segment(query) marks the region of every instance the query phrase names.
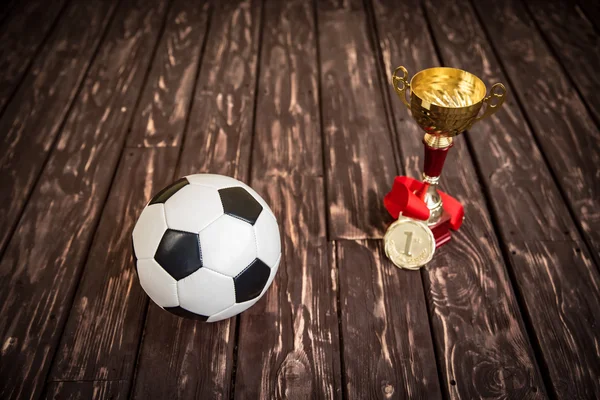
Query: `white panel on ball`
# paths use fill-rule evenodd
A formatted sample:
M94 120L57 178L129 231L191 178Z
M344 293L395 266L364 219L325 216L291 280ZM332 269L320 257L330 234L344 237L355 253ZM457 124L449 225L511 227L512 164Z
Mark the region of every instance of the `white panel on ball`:
M257 243L257 256L270 267L273 267L277 261L281 253L281 243L279 230L277 222L271 213L262 212L254 225Z
M260 298L260 296L256 298L246 302L234 304L234 305L216 314L212 315L208 318L207 322L214 322L230 318L246 310L256 303Z
M175 307L179 305L177 289L177 281L172 277L153 259L146 259L137 261L137 270L141 286L151 299L158 305L162 307Z
M218 218L223 214L223 208L218 191L212 188L202 186L188 185L181 189L165 202L165 207L167 224L171 229L195 233L199 232Z
M195 185L201 185L210 187L214 188L218 190L223 188L240 186L240 181L230 177L221 175L211 174L196 174L192 175L186 176L186 178L190 184Z
M235 291L233 279L205 268L201 268L189 276L177 282L178 288L180 306L185 309L194 313L206 316L210 316L226 309L235 303Z
M145 208L142 212L134 228L132 233L134 245L134 250L135 254L138 259L144 259L153 258L155 254L164 233L167 229L167 225L165 217L164 206L161 204L154 204Z
M228 215L223 215L216 221L200 232L200 243L202 255L202 261L204 266L229 276L234 277L250 264L255 259L257 254L256 241L254 230L252 226L246 222Z

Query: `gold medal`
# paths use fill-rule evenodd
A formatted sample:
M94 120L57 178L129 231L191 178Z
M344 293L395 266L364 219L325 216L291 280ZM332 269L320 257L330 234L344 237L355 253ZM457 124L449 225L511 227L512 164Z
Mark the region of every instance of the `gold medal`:
M433 257L435 250L435 240L432 232L425 222L406 217L401 216L398 220L391 224L384 237L385 252L387 256L397 267L406 269L415 270L428 263Z

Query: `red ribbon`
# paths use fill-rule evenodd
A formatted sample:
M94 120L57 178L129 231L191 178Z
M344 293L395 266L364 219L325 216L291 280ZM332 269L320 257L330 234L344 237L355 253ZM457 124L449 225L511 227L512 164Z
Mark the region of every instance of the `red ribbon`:
M428 184L406 176L397 176L394 180L392 189L384 198L384 205L387 210L394 219L398 219L400 214L412 218L420 220L427 220L430 215L430 211L422 198L430 185ZM464 215L464 210L462 204L452 197L443 192L438 191L442 199L444 209L450 217L449 221L451 229L457 230L462 223Z
M425 183L406 176L397 176L394 180L392 189L384 198L384 205L393 218L397 219L401 213L405 216L416 219L423 220L427 220L430 215L430 211L425 203L415 192L423 193L427 188Z

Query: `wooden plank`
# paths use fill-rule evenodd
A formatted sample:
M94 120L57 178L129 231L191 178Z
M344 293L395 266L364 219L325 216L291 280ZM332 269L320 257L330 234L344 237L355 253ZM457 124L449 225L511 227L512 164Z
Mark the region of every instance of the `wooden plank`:
M282 234L282 260L275 280L263 299L240 316L235 389L235 399L274 398L307 398L330 399L342 397L335 275L329 270L323 182L322 173L322 162L317 80L318 72L313 2L297 1L284 2L270 1L265 6L264 27L257 98L252 177L253 187L262 194L277 216Z
M152 195L172 181L180 149L172 148L148 149L130 149L123 160L103 213L74 302L49 379L58 381L65 380L123 380L129 383L132 378L148 300L132 271L130 240L113 232L130 233L140 212ZM175 65L180 65L180 58L187 61L190 53L200 53L207 26L208 3L203 7L181 0L176 0L170 8L164 33L160 41L153 63L163 62L169 54ZM140 104L152 104L152 99L162 95L163 102L172 103L179 94L178 88L181 83L179 77L166 73L161 75L162 85L155 86L156 80L147 80ZM173 119L172 126L167 129L169 116L164 116L160 126L180 137L184 125ZM147 120L146 108L139 106L136 111L133 126L139 125L139 121ZM197 36L199 41L189 40L184 44L178 41L183 31ZM183 118L187 115L188 108L184 103ZM158 113L155 117L157 123L162 114Z
M49 384L45 398L49 400L99 400L104 399L119 400L123 400L127 399L127 392L126 388L127 382L117 381L87 381L83 382L53 382Z
M496 2L488 7L477 6L482 20L490 34L490 38L505 66L507 74L514 86L514 94L524 106L523 112L527 115L550 166L558 180L572 209L595 253L600 254L600 212L595 205L600 203L600 188L597 169L600 165L600 133L575 90L571 85L559 64L553 57L543 41L521 1L508 0L503 2Z
M426 286L433 332L444 391L449 398L511 397L528 398L544 397L544 386L522 319L486 204L486 200L479 185L475 167L465 145L465 136L456 139L456 144L449 155L441 180L441 189L458 198L465 207L466 220L460 230L454 233L452 241L437 251L433 260L422 272ZM413 74L422 69L439 65L425 19L417 1L394 2L385 0L373 0L374 9L385 71L390 82L393 68L402 64ZM389 85L388 89L392 104L392 110L404 161L403 166L409 176L418 177L422 170L423 145L420 140L423 134ZM491 371L498 374L494 381L485 375ZM477 134L477 125L471 135Z
M178 175L203 172L220 173L244 180L248 178L254 102L261 9L261 1L247 0L239 2L219 2L213 9L204 53L187 131L183 140L183 147ZM235 338L236 320L232 319L210 324L178 318L151 304L147 316L144 336L136 376L133 397L141 399L171 397L175 392L182 398L228 399L230 395L233 353Z
M175 394L182 399L229 399L235 330L235 319L210 324L179 318L167 312L150 302L141 352L137 368L133 398L144 399L155 399L171 398Z
M171 147L180 145L198 70L198 65L203 43L205 38L209 2L203 2L199 4L187 4L187 8L180 0L173 7L171 25L167 28L168 34L162 41L145 87L140 105L142 115L135 119L131 132L128 137L127 146L132 147Z
M119 9L106 39L78 97L54 150L0 264L0 278L2 282L0 296L0 330L2 346L2 362L0 366L0 397L4 399L38 397L66 319L83 263L123 146L126 133L165 14L166 1L151 2L141 1L123 4Z
M243 180L248 178L252 126L257 76L256 70L258 50L261 0L253 0L239 1L235 0L216 5L211 26L211 34L201 66L200 75L194 97L194 102L185 139L185 147L193 147L196 151L184 151L182 155L182 175L189 173L208 172L235 176Z
M583 251L584 245L583 241L533 241L515 242L509 244L512 263L517 266L532 266L523 269L519 275L519 283L524 292L528 287L532 294L526 293L526 307L546 361L548 371L558 398L589 399L600 398L600 360L598 348L591 343L598 343L598 324L600 308L598 304L599 280L580 275L578 271L595 269L591 257ZM576 291L578 295L574 296L568 290ZM560 269L555 266L565 266ZM543 290L538 288L552 288ZM533 301L534 296L538 301Z
M417 274L403 273L394 268L382 275L380 246L373 241L342 241L337 242L337 270L339 275L340 313L343 343L344 393L347 398L440 398L441 394L421 277ZM356 96L356 108L361 112L365 106L377 100L377 108L365 110L366 115L357 114L361 118L374 118L367 124L374 124L387 132L383 101L379 100L385 89L378 85L376 51L364 54L369 47L369 32L361 4L349 4L349 11L327 11L337 16L332 18L328 29L319 28L323 74L329 83L323 83L323 108L325 135L336 137L335 122L327 121L327 113L334 118L354 118L345 114L346 101ZM363 216L367 208L375 211L368 223L377 225L380 235L386 227L388 217L386 211L379 211L383 194L388 190L396 171L391 148L395 143L381 135L370 143L368 136L372 134L354 131L345 145L352 149L357 141L365 149L358 160L348 158L353 156L344 154L343 148L329 150L336 156L326 159L328 163L338 163L337 158L341 157L339 171L357 161L359 166L371 168L369 180L381 172L383 163L390 174L377 183L378 195L371 189L365 193L355 195L367 200L368 204L360 204L351 200L348 213ZM363 55L362 65L344 65L343 50L350 56L350 60ZM333 92L340 97L327 100L332 91L334 79L339 79L340 94ZM395 293L410 301L410 305L398 301L398 308L389 300ZM345 192L356 190L355 186L365 185L360 182L345 182ZM332 46L339 46L338 42L347 47L331 55ZM346 25L342 22L349 14L356 18ZM327 41L326 36L334 34L336 42ZM351 120L346 127L352 130L356 121ZM347 69L351 76L340 74ZM348 93L348 87L359 94ZM349 79L355 79L353 86L348 83ZM366 145L359 142L367 138ZM350 35L347 43L344 35ZM317 18L323 19L321 11ZM337 143L344 143L342 137Z
M34 56L61 12L66 0L31 0L18 3L0 31L0 42L2 46L0 50L0 90L0 111L4 108L12 93L19 83Z
M385 399L389 398L440 399L441 394L435 357L427 315L427 308L419 272L398 270L386 257L381 240L350 241L342 240L337 242L337 257L340 286L340 302L342 323L344 362L346 369L346 396L353 399L368 398Z
M3 189L0 193L0 225L6 228L0 231L0 255L5 246L14 228L59 132L61 126L74 100L117 3L117 0L97 2L79 1L71 1L64 12L64 16L70 23L60 24L50 37L24 78L22 83L0 120L0 131L4 133L0 139L0 185Z
M593 24L581 11L575 2L527 0L527 7L537 22L541 30L553 49L556 56L565 67L565 71L560 74L563 80L565 72L570 78L573 84L577 87L598 123L600 123L600 98L598 94L600 83L596 66L600 64L600 37ZM584 113L578 117L583 120L590 119ZM568 98L560 98L560 102L569 102ZM556 75L549 75L546 79L550 80ZM577 133L583 136L583 131ZM514 8L515 12L520 9ZM596 168L600 165L595 163Z
M546 398L544 383L538 368L528 336L494 230L484 197L465 145L459 137L444 171L443 188L456 197L465 207L465 222L458 232L453 233L453 242L437 251L433 262L424 271L435 341L448 395L452 399L491 398Z
M132 378L147 305L147 298L133 274L130 243L119 236L113 235L116 230L126 233L131 231L139 213L151 195L172 181L179 150L175 148L155 149L133 149L126 151L127 157L122 167L123 183L117 179L109 197L75 300L49 380L82 380L105 379L124 381L123 390L127 393ZM206 28L208 3L203 7L190 6L189 2L181 0L175 2L170 8L165 31L161 39L154 62L162 62L169 53L177 66L181 57L186 60L190 53L200 52ZM144 90L140 104L150 104L157 94L161 93L165 102L171 102L178 93L179 77L167 74L161 75L162 87L154 86L154 67ZM185 45L174 46L182 32L190 32L199 37L198 41L187 41ZM133 126L139 125L138 121L147 119L146 108L139 106L136 112ZM174 120L169 131L176 135L183 131L183 125ZM182 119L187 114L188 108L184 106ZM166 121L160 126L167 127Z
M303 398L328 399L341 398L341 385L335 281L328 264L328 249L325 231L325 210L322 178L295 175L253 179L254 186L270 205L278 219L282 236L282 260L272 285L261 300L240 316L235 399L282 398Z
M171 148L156 149L128 149L121 160L115 180L100 220L77 293L49 377L49 381L110 380L122 380L126 391L132 378L147 305L147 298L135 276L131 252L131 241L129 237L138 215L154 193L171 182L179 149Z
M321 176L323 167L318 95L318 67L313 3L305 1L297 0L285 2L268 1L266 5L262 52L260 68L260 81L257 96L253 166L254 173L279 173Z
M570 397L572 393L583 393L590 388L597 388L598 359L588 361L590 355L581 347L583 343L595 343L600 341L598 332L579 329L584 315L600 316L600 282L597 269L590 263L580 262L573 264L571 255L562 248L564 241L582 241L528 128L522 113L513 100L509 100L495 116L474 126L466 136L471 143L491 203L510 264L515 284L530 322L530 331L550 382L548 389L559 397ZM473 10L467 2L460 0L451 4L427 1L426 5L432 28L445 62L449 65L467 69L478 75L486 82L507 82L477 20ZM529 247L530 258L518 257L509 250L513 247L522 248L526 243ZM539 275L533 287L526 275L535 269ZM546 296L552 296L561 300L550 303L542 300ZM589 252L582 246L580 257L589 258ZM591 292L583 292L580 287L590 287ZM515 93L515 89L507 84L509 93ZM552 341L546 332L552 332ZM581 369L580 364L590 368Z
M455 7L427 1L427 5L435 38L442 53L444 64L466 69L478 75L488 86L493 83L502 81L509 90L509 96L499 112L489 119L478 123L472 129L472 134L465 135L467 141L472 143L479 168L490 194L490 198L495 209L502 212L502 218L499 222L499 227L506 238L513 240L543 239L548 240L563 240L568 236L564 232L574 228L572 221L520 109L513 98L515 92L502 72L498 61L494 56L481 28L478 24L472 8L464 3L466 8L462 11ZM462 21L460 25L452 28L453 35L451 39L446 37L442 30L448 24L444 22L442 15ZM450 50L461 47L465 48L458 54ZM461 45L459 39L464 39L468 46ZM542 195L538 188L543 188Z
M318 2L318 24L321 71L322 122L325 134L327 189L329 239L349 238L353 239L382 237L390 220L382 202L383 197L388 190L397 171L394 152L394 144L391 139L382 97L382 90L377 74L375 55L369 41L369 34L362 2L358 1L345 2L338 5L333 2Z

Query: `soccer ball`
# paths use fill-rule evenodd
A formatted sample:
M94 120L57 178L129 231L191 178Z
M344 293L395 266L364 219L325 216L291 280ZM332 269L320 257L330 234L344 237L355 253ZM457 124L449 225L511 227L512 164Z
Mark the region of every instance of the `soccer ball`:
M152 300L162 308L178 316L210 322L214 322L235 316L255 304L264 294L270 285L279 266L281 255L281 244L279 230L275 216L264 200L251 188L238 180L220 175L198 174L184 177L160 191L143 210L134 228L132 236L137 271L141 286Z

